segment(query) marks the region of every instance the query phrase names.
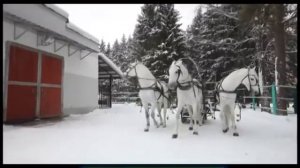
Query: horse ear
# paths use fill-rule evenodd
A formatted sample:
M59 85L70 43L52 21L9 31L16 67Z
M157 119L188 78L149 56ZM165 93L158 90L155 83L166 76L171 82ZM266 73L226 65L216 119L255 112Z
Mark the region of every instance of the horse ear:
M250 65L250 68L253 69L256 67L254 62L253 61Z

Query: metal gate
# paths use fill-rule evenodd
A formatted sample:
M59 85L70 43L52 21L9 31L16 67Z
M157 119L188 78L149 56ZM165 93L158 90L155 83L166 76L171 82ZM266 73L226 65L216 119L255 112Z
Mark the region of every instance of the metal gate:
M111 89L112 83L112 79L111 77L108 79L99 79L99 97L98 101L99 107L100 108L112 107L112 101L111 103L112 97Z

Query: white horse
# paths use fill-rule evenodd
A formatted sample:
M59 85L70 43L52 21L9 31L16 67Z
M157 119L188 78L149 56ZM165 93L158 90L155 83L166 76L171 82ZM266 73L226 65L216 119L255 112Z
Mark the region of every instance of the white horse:
M237 94L236 91L237 87L241 84L245 85L248 91L249 90L252 94L256 94L260 92L260 88L258 83L259 79L257 74L254 66L254 68L244 68L237 70L234 71L220 81L216 88L217 92L218 93L217 98L220 103L220 116L222 124L222 129L225 134L229 129L229 123L231 120L232 127L234 131L233 136L239 136L239 133L237 132L237 128L235 120L235 115L234 111L236 98Z
M202 91L201 87L197 81L193 80L186 66L182 61L182 59L180 59L176 61L173 61L169 69L169 78L168 85L170 89L175 89L177 86L177 103L176 124L176 128L175 132L172 137L177 139L178 133L178 128L179 124L180 112L181 112L183 107L186 105L190 117L191 117L189 130L193 130L194 129L193 133L194 135L198 135L197 127L199 127L202 123L202 119L203 119L201 115L203 111L203 98Z
M140 62L138 61L135 63L131 64L130 68L126 71L126 77L136 77L138 80L139 92L139 96L141 100L143 108L145 109L146 120L147 124L145 129L144 130L145 132L149 131L150 124L149 115L149 103L151 106L151 116L153 120L156 127L158 128L159 126L155 118L155 109L157 109L159 116L160 120L160 124L164 127L166 127L166 115L168 103L168 97L169 97L167 84L165 82L157 80L156 79L147 67ZM163 105L164 111L163 120L161 114L161 109Z

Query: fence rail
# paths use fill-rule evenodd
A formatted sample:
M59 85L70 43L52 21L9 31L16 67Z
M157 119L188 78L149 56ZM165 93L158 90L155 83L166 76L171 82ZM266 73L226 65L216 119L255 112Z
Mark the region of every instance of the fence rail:
M131 102L135 102L137 101L139 97L138 96L138 92L130 92L126 91L128 92L124 91L126 92L116 92L112 94L112 102L115 103L120 103Z
M248 98L252 98L253 102L253 104L252 108L255 109L255 99L271 99L272 101L273 106L272 108L266 107L261 107L261 109L273 109L273 113L276 114L277 114L278 111L289 111L286 109L281 109L277 108L277 100L280 99L278 100L294 101L294 103L297 103L294 98L278 97L277 98L276 87L290 88L295 89L297 88L295 86L285 85L279 85L271 84L273 85L263 86L265 88L269 88L271 87L272 96L271 97L267 96L243 96L244 100Z

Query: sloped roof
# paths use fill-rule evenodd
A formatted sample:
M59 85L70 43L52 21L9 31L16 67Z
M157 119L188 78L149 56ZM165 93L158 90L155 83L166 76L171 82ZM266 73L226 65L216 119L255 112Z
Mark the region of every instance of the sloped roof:
M117 66L108 58L102 53L100 53L98 54L99 58L99 68L100 70L99 75L99 79L107 79L111 77L116 79L117 78L123 78L123 73L118 66Z

